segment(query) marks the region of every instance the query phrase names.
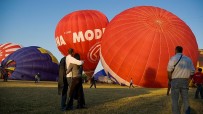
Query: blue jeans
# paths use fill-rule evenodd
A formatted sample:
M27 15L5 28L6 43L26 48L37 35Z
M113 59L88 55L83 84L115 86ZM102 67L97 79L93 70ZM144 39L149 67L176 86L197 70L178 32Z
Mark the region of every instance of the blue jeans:
M180 78L176 79L172 79L171 84L171 90L172 106L172 113L175 114L180 114L179 103L179 95L181 95L182 100L184 108L184 110L185 114L190 114L189 98L188 97L189 84L188 79Z
M195 98L198 98L199 94L199 92L201 97L203 100L203 88L201 84L197 84L197 90L196 88Z

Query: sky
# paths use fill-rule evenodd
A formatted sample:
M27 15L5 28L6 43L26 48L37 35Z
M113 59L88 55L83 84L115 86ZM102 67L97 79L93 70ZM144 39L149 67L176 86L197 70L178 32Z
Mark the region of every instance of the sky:
M50 51L59 61L63 56L58 49L55 40L55 32L56 26L60 20L66 15L72 12L79 10L83 10L90 9L97 10L101 12L106 15L109 21L110 21L117 15L123 11L130 8L138 6L152 6L159 7L168 11L174 14L184 21L190 28L193 32L196 38L198 45L199 49L203 49L203 1L201 0L0 0L0 44L10 42L22 45L23 47L34 46L38 46L46 49ZM100 62L96 70L102 69Z

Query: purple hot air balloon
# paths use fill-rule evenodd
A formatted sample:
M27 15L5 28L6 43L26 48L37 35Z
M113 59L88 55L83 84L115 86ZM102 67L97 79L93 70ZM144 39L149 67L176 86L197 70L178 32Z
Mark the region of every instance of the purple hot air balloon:
M35 46L31 46L29 47L25 47L18 50L10 55L6 58L2 62L1 64L4 69L7 70L11 72L11 74L9 77L9 79L20 80L34 80L34 76L38 73L40 73L40 80L47 81L54 81L57 79L58 75L58 62L51 52L40 47Z

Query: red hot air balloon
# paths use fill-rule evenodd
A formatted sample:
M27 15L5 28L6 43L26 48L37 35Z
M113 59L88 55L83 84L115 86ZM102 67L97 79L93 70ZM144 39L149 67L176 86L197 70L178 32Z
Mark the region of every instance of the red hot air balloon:
M17 44L10 43L6 43L4 44L0 44L0 63L9 55L19 49L23 47Z
M126 10L117 15L113 19L108 25L104 34L101 45L101 51L100 55L102 64L105 70L107 71L121 84L129 85L130 79L132 78L135 85L146 87L151 87L156 88L163 87L167 87L167 65L170 58L172 56L175 54L175 47L179 45L183 47L183 53L191 58L193 62L194 66L196 66L197 58L198 54L197 52L198 48L195 36L189 27L179 18L175 15L163 9L157 7L149 6L141 6L137 7L134 7Z
M71 13L63 17L59 22L56 28L55 33L55 38L57 46L61 53L65 56L68 54L68 50L69 48L73 48L75 53L79 53L81 57L81 59L85 60L84 67L84 71L89 74L90 77L93 73L97 65L100 58L99 56L100 46L100 42L103 34L108 23L108 20L106 16L102 13L98 11L94 10L80 10Z

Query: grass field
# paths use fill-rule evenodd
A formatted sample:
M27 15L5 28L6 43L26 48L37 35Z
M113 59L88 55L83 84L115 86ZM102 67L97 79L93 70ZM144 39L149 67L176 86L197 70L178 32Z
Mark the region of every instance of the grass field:
M128 87L116 85L106 84L97 84L97 89L89 88L90 84L83 84L84 88L87 109L75 109L71 111L61 112L60 109L60 98L62 97L57 94L57 82L41 82L36 84L32 81L13 81L9 80L9 82L4 82L0 79L0 114L65 114L109 114L171 114L171 101L170 96L166 96L166 89L145 88L137 87L128 89ZM190 98L190 103L192 110L192 114L203 114L203 99L194 99L195 88L190 88L189 92ZM76 105L76 101L74 105Z

